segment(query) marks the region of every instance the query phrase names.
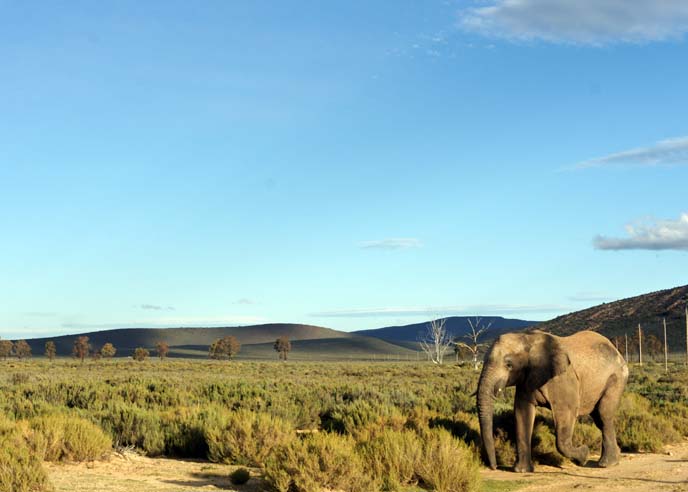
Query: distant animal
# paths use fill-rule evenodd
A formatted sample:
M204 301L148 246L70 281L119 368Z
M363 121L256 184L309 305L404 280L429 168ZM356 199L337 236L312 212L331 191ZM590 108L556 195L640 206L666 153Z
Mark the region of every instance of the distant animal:
M574 447L572 443L573 430L578 416L591 414L595 424L602 432L602 451L598 466L607 467L618 463L620 454L616 439L614 417L628 378L628 370L625 360L611 342L600 334L590 331L582 331L567 337L560 337L540 331L502 334L492 345L486 354L477 390L477 403L483 447L489 465L493 470L497 467L495 452L493 429L494 399L508 386L516 386L514 410L517 445L517 460L514 466L515 472L532 472L531 443L536 405L551 408L555 428L557 449L564 456L583 466L587 460L589 450L587 446Z

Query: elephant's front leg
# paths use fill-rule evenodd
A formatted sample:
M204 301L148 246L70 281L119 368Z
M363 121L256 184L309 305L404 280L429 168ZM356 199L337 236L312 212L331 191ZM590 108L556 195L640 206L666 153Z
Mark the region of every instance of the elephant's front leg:
M514 471L519 472L533 472L534 468L532 463L531 452L531 445L535 414L535 404L524 390L517 388L514 405L514 411L516 427L517 447L518 460L514 466Z

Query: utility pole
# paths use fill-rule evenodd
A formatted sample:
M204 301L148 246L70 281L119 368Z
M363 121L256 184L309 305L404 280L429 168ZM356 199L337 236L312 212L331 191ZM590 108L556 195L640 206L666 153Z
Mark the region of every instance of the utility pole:
M638 324L638 334L639 354L639 365L642 366L642 335L641 326L642 325Z
M665 368L665 372L668 372L668 358L667 339L667 335L666 320L667 319L663 318L664 338L664 350Z

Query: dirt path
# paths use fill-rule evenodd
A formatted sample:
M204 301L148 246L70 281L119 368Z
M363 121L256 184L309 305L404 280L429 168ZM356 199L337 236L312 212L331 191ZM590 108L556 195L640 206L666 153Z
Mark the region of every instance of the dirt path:
M259 478L251 478L246 484L239 486L232 485L228 475L238 467L210 463L203 461L156 458L149 458L132 453L114 454L109 460L90 463L61 464L45 463L49 476L57 492L187 492L208 490L215 491L257 492L262 490Z
M111 459L103 462L70 464L45 464L57 492L170 492L217 491L256 492L263 490L260 479L252 478L246 485L233 486L227 476L237 467L209 463L201 461L148 458L131 453L121 455L113 455ZM487 480L486 492L493 490L512 490L520 492L555 492L576 490L598 492L617 491L688 492L688 442L680 445L668 446L666 454L624 454L619 466L607 469L596 468L594 462L583 468L572 465L562 468L538 466L535 474L516 474L511 472L484 470L481 475Z
M679 445L667 446L665 454L624 454L619 465L614 467L605 469L596 467L596 462L589 462L584 468L571 465L561 468L537 465L535 473L519 475L512 472L486 470L481 474L485 479L508 482L517 481L521 484L515 489L519 492L551 492L576 490L587 491L636 491L667 492L688 491L688 442Z

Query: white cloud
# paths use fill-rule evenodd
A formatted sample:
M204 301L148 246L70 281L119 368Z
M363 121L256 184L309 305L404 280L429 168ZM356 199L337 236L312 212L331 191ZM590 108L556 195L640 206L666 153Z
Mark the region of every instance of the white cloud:
M103 329L126 328L153 328L176 327L214 327L244 325L258 324L268 322L264 318L253 316L233 316L206 317L161 317L150 320L109 323L64 323L60 326L64 328L79 329L83 330L88 329L98 330Z
M688 136L662 140L651 146L632 149L592 159L578 163L573 167L576 169L584 169L597 167L630 165L641 166L652 166L669 165L688 164Z
M595 249L606 250L679 250L688 251L688 213L684 213L676 220L655 220L647 222L640 222L626 226L628 238L613 238L602 236L595 237L593 242Z
M257 303L254 300L246 298L241 298L232 303L238 305L252 305Z
M461 12L459 22L462 29L488 36L518 41L540 40L548 42L598 46L619 43L644 43L680 39L688 30L688 3L684 0L491 0L487 6L474 7Z
M362 242L358 245L364 249L394 250L405 249L419 248L422 246L422 242L418 239L414 238L388 238L386 239Z
M311 313L311 317L331 317L335 318L344 317L360 318L367 317L414 316L441 316L464 315L495 315L529 313L551 313L568 311L568 307L556 305L517 305L495 304L487 304L485 305L450 306L408 307L385 307L326 311Z
M171 306L167 306L167 307L159 305L147 304L141 304L139 307L144 310L157 310L155 311L167 310L171 311L175 310L175 308Z

